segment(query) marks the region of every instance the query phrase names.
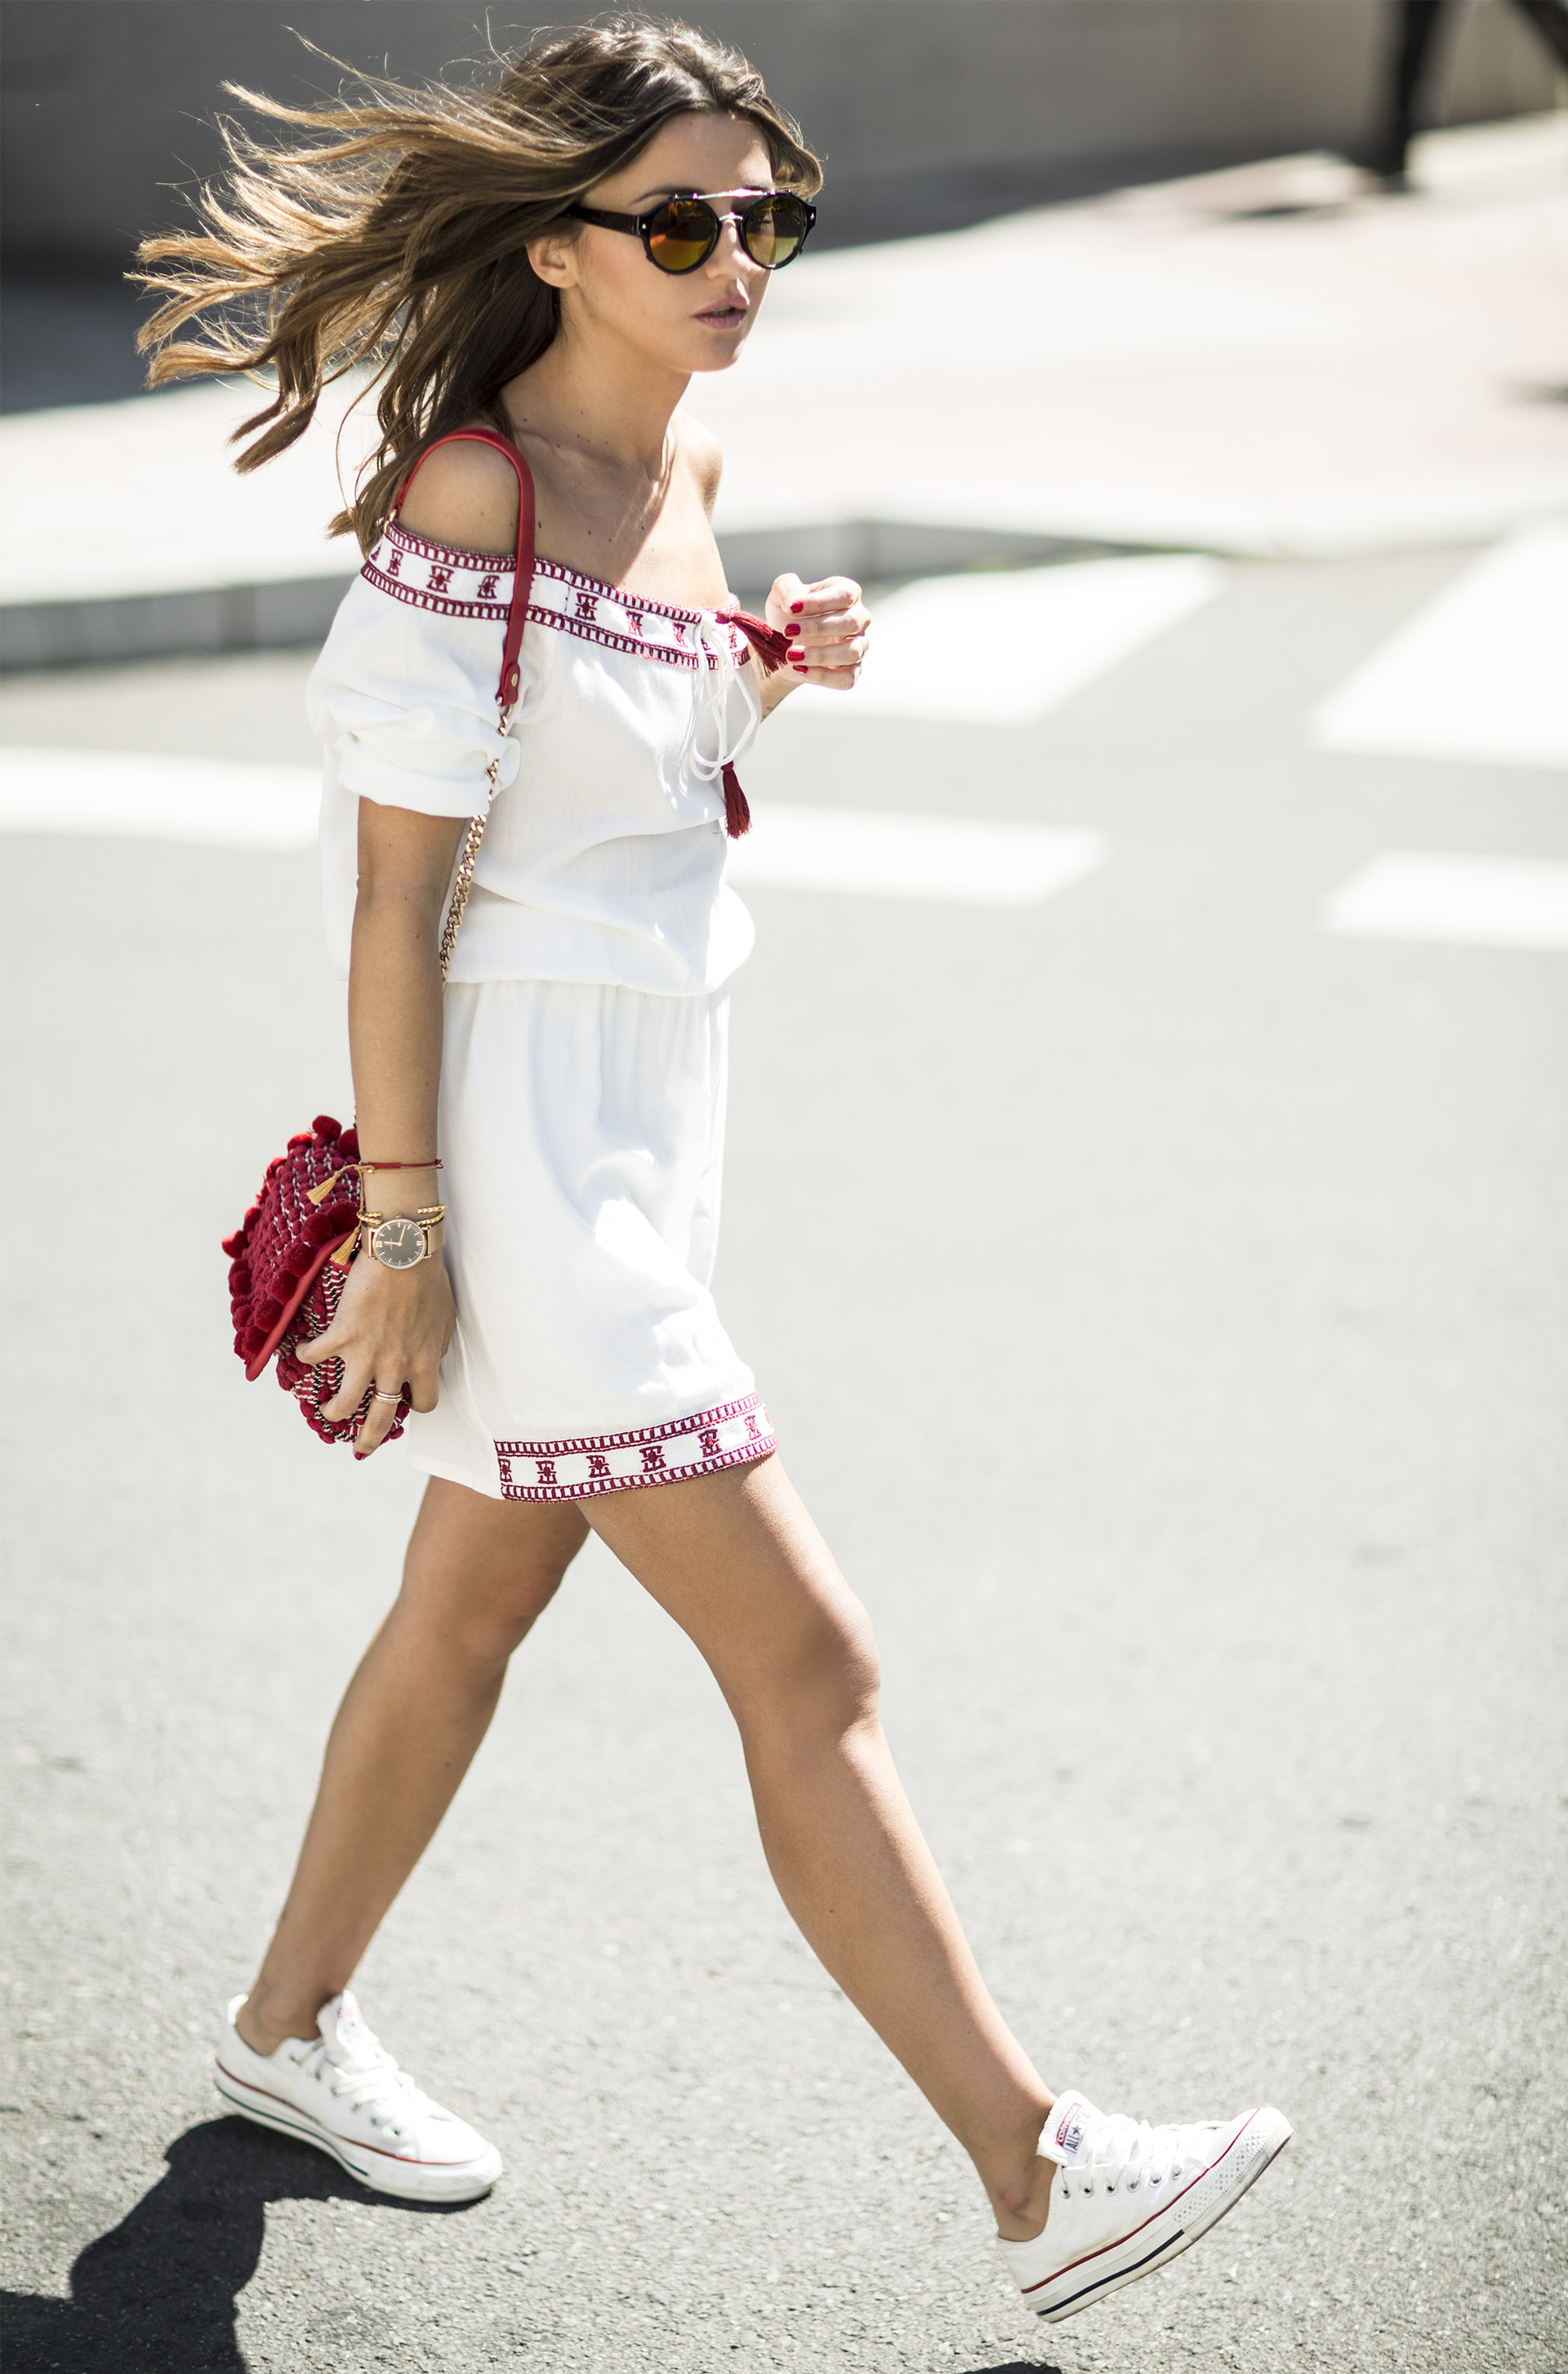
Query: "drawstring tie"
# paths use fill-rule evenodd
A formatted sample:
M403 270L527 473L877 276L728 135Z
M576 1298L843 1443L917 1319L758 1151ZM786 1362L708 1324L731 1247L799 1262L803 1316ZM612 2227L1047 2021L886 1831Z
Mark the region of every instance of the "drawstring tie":
M725 796L726 836L737 840L749 829L749 808L734 763L749 743L760 720L760 701L753 701L745 728L732 749L725 749L729 689L739 673L727 629L736 629L745 639L765 676L784 665L791 647L785 634L738 607L715 612L712 633L705 620L699 627L699 641L712 665L704 664L694 723L691 759L694 770L705 781L720 781ZM699 746L701 725L709 718L713 723L715 756L706 758Z

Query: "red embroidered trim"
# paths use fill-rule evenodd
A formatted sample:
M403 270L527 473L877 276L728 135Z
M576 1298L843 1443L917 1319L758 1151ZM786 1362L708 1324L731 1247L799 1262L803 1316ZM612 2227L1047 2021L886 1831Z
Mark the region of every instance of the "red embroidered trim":
M538 561L535 579L549 579L575 596L575 611L531 602L525 614L529 622L552 628L606 647L696 671L705 655L710 670L718 668L717 656L698 643L684 645L685 633L701 626L705 615L631 594L557 563ZM421 540L390 521L360 572L365 581L395 600L449 617L505 619L509 606L499 587L512 576L511 557L463 551ZM427 586L412 585L402 577L401 562L407 554L431 564ZM677 641L671 644L644 636L643 623L645 618L666 619L677 629ZM719 622L729 627L738 663L744 664L751 656L749 641L730 615ZM601 622L595 614L601 601L624 614L631 629L628 634ZM477 597L466 599L450 589L454 571L480 580ZM384 568L376 558L384 544L393 547Z
M690 625L699 623L704 613L666 604L570 569L566 565L541 558L536 561L536 577L548 577L575 590L587 591L643 615L657 615ZM509 552L498 554L448 547L418 538L395 521L388 521L383 532L383 539L420 558L477 574L511 577L514 557Z
M383 538L421 558L483 574L493 573L509 577L513 573L514 555L511 549L493 553L472 548L449 547L418 537L395 518L388 519L383 531ZM536 574L548 567L548 563L536 561Z
M535 1440L497 1440L495 1447L503 1499L533 1502L568 1500L686 1479L760 1459L777 1448L776 1438L757 1393L744 1399L651 1428L598 1437ZM701 1456L672 1466L666 1459L665 1444L696 1437ZM719 1443L719 1430L740 1418L749 1429L747 1438L725 1450ZM570 1459L587 1460L587 1475L563 1483L558 1473L559 1464ZM617 1474L608 1453L637 1454L638 1464ZM513 1462L526 1462L536 1472L527 1481L514 1472Z

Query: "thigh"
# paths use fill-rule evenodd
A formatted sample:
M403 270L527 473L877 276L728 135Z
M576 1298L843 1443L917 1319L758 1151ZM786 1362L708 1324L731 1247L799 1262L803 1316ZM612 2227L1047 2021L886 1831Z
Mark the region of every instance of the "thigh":
M555 1593L569 1565L587 1539L588 1528L576 1503L534 1504L500 1501L442 1478L430 1479L407 1548L400 1598L407 1613L450 1626L469 1622L522 1636Z
M589 1522L618 1557L694 1640L733 1707L831 1671L838 1685L869 1694L876 1686L876 1651L869 1624L776 1455L701 1478L606 1496L584 1505Z

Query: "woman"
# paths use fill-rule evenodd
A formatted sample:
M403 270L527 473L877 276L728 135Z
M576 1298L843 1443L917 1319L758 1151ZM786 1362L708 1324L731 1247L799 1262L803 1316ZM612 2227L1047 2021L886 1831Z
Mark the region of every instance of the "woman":
M430 1475L397 1600L347 1692L283 1919L218 2052L218 2086L243 2114L320 2145L372 2188L424 2201L474 2198L501 2173L496 2151L417 2089L365 2028L347 1982L437 1826L492 1716L509 1661L592 1528L701 1649L738 1723L770 1869L809 1945L972 2156L1028 2304L1056 2320L1169 2260L1232 2204L1290 2134L1278 2112L1154 2130L1046 2087L993 2005L895 1776L878 1721L876 1652L867 1623L788 1482L760 1402L710 1299L723 1117L726 981L750 947L750 923L722 880L726 829L742 823L730 762L758 721L798 683L852 688L866 648L867 617L853 582L777 580L763 629L734 620L710 523L721 459L679 404L691 376L735 361L774 270L804 244L820 169L745 62L693 31L627 18L541 43L482 93L372 91L372 103L289 118L331 137L288 155L235 143L232 195L208 204L208 233L145 249L167 300L149 336L250 295L270 300L266 333L165 348L153 371L271 367L279 390L242 466L277 452L305 427L326 374L369 358L380 368L381 450L348 516L369 557L314 670L311 705L328 748L323 828L329 931L348 972L350 1039L367 1207L406 1226L400 1267L367 1241L313 1357L345 1364L330 1418L366 1409L357 1455L385 1439L407 1380L411 1457ZM538 553L515 719L498 743L495 690L519 516L518 450L536 488ZM438 950L459 841L495 758L496 799L443 996Z

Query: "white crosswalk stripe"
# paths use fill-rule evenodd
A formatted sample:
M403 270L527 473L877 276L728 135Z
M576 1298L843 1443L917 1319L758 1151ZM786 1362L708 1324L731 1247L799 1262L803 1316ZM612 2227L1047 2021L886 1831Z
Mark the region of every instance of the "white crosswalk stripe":
M1313 712L1309 732L1317 746L1328 750L1542 767L1568 766L1568 527L1542 525L1511 536L1472 565L1367 659Z
M1210 601L1225 582L1225 570L1204 555L1174 554L1065 563L1052 567L920 579L877 601L866 668L853 695L804 686L779 713L778 727L872 717L937 720L1019 726L1044 716Z
M1336 934L1538 950L1568 950L1568 864L1519 857L1394 851L1382 854L1356 873L1325 902L1321 918L1325 930Z

